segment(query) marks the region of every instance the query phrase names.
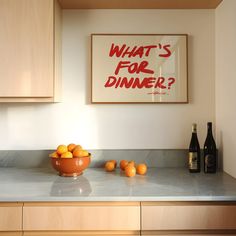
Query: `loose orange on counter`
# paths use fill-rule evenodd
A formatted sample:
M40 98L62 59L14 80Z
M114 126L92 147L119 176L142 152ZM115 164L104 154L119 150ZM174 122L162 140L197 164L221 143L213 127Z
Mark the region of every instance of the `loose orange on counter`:
M120 168L121 170L125 170L126 166L128 165L128 161L126 160L121 160L120 163Z
M115 160L110 160L110 162L113 162L115 166L116 169L117 166L117 161Z
M132 160L127 163L130 165L135 166L135 162Z
M140 165L139 163L136 167L137 174L141 175L145 175L147 171L147 165L142 163Z
M73 158L73 154L72 153L67 151L68 152L64 152L61 156L61 158Z
M113 171L115 168L115 164L113 163L115 162L109 161L105 163L105 170L109 172Z
M73 152L73 151L77 145L73 143L69 144L67 147L69 152Z
M133 165L129 165L129 163L125 168L125 175L128 177L132 177L136 175L136 169Z
M60 155L68 151L67 146L65 145L59 145L57 148L57 153Z

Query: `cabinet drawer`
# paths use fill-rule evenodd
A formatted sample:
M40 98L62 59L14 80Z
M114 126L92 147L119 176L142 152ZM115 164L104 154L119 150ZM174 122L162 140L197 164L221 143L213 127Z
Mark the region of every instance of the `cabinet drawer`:
M236 234L194 234L196 233L190 234L160 234L156 233L158 234L141 234L144 236L236 236Z
M18 231L22 230L22 206L19 204L0 204L0 231Z
M27 231L28 232L24 232L24 236L137 236L141 235L137 232L139 231L127 231L123 232L117 231L85 231L87 232L81 231L42 231L44 232L40 231L33 232Z
M130 204L132 205L119 204L105 203L101 204L91 203L86 204L80 203L72 205L70 204L56 204L50 203L42 205L35 205L31 204L25 204L23 214L23 230L29 231L32 230L101 230L140 230L140 207L138 203Z
M149 203L142 203L142 230L228 230L232 230L236 229L236 205L221 205L216 203L216 205L198 204L192 203L194 204L189 203L185 205L173 205L173 203L167 204L153 205Z
M0 232L0 236L23 236L23 233L19 232Z

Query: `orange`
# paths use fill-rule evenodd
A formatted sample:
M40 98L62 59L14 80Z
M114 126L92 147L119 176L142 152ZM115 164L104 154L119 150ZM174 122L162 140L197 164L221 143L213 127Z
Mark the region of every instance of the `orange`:
M56 151L54 152L50 154L49 153L49 157L54 158L59 158L59 156L57 152Z
M89 156L89 155L88 151L77 148L75 148L73 152L73 156L76 157L82 157Z
M137 174L141 175L145 175L147 171L147 165L142 163L140 165L139 163L136 167Z
M115 166L116 169L117 166L117 161L115 160L110 160L110 162L113 162Z
M128 161L126 160L121 160L120 163L120 168L121 170L125 170L125 168L128 164Z
M73 151L76 146L77 145L72 143L67 146L69 152L73 152Z
M73 148L75 149L73 150L78 149L82 150L83 149L81 145L77 145Z
M61 156L61 158L73 158L73 154L70 152L64 152Z
M75 148L73 152L73 157L82 157L83 155L83 150L76 148Z
M113 171L115 169L115 165L114 162L109 161L105 163L105 170L109 172Z
M130 165L135 166L135 162L132 160L127 163Z
M60 155L68 151L67 146L65 145L59 145L57 148L57 153Z
M83 151L82 155L83 157L88 156L89 156L89 152L86 150L81 150Z
M136 175L136 168L135 167L131 165L127 165L125 169L125 175L128 177L132 177Z

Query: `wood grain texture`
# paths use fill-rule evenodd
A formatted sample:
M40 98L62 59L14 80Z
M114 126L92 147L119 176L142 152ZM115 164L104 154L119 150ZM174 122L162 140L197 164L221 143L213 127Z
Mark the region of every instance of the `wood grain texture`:
M16 97L12 98L4 97L0 97L0 103L13 103L11 102L18 103L51 103L55 102L54 98L52 97L48 98L34 97Z
M67 9L215 9L223 0L111 0L59 0L60 4L61 4L62 8Z
M142 230L205 230L229 230L236 229L236 206L234 205L230 206L224 205L219 206L215 205L186 205L188 206L181 205L173 206L169 205L165 206L150 206L142 206Z
M234 201L193 201L195 202L189 201L166 201L154 202L148 201L150 202L144 201L140 203L142 207L143 206L212 206L210 205L215 206L236 206L236 202Z
M25 205L23 212L23 228L25 231L40 230L140 230L140 206L106 206L104 203L104 206L98 205L100 206L29 206Z
M86 202L80 201L82 202L26 202L25 201L24 206L60 206L140 206L140 202L115 202L109 201L105 202L101 201L99 202L94 201L90 202Z
M148 236L214 236L212 235L217 236L235 236L236 234L212 234L214 235L208 234L197 234L194 232L187 234L183 233L185 234L178 234L180 233L174 234L157 234L159 233L151 234L143 234L141 235Z
M38 232L24 232L24 236L91 236L99 236L103 235L110 236L128 236L133 235L138 236L139 234L140 236L139 231L73 231L67 232L69 231L42 231Z
M54 94L53 99L54 97L54 102L59 102L61 101L62 91L61 92L62 86L62 10L57 0L54 0Z
M1 0L0 3L0 55L0 74L1 76L0 97L53 97L53 68L54 64L53 57L53 14L54 0Z
M1 207L0 205L0 231L21 231L22 229L22 206L15 206L14 204L12 205L9 204L9 206L3 206L3 203Z
M148 236L172 236L170 235L177 236L227 236L225 235L232 236L236 236L236 231L218 230L197 230L193 231L187 230L182 230L174 231L167 230L163 231L141 231L141 235Z
M23 232L0 232L0 236L23 236Z

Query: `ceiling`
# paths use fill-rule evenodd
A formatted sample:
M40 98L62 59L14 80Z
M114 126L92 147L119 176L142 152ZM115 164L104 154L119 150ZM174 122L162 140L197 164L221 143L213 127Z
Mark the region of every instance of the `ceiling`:
M58 0L60 4L63 9L214 9L224 0Z

